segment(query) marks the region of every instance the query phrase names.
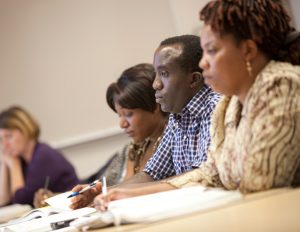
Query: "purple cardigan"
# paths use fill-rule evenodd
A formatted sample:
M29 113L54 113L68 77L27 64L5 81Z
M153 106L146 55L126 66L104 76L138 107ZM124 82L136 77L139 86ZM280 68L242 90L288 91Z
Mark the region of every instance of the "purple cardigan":
M25 182L25 186L17 190L14 195L12 201L14 203L24 204L28 204L33 205L33 200L35 192L40 188L43 188L45 183L46 177L49 176L49 183L48 190L55 192L63 192L69 190L79 183L75 170L71 164L64 157L61 153L45 144L41 143L37 143L34 150L32 158L29 164L26 164L22 159L22 169Z

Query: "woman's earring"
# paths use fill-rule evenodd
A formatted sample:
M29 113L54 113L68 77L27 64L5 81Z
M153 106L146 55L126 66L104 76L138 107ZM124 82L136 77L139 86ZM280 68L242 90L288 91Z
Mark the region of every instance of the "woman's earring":
M252 66L250 62L248 61L246 61L246 67L249 77L252 77Z

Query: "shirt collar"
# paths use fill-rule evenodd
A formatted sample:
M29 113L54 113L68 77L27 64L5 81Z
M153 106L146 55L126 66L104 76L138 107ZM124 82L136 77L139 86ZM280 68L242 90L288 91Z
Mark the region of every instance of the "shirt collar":
M188 113L189 113L192 115L197 115L203 111L204 109L205 111L205 106L207 105L206 101L212 90L211 88L204 84L203 86L196 94L188 103L179 114L179 116L182 116Z

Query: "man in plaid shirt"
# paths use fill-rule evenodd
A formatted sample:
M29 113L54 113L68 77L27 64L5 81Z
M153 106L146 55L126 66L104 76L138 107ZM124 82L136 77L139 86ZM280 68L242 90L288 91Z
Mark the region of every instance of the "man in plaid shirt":
M129 188L131 184L150 182L163 179L189 171L200 166L202 162L206 161L206 155L210 142L210 138L209 131L211 114L220 97L217 93L213 92L204 82L202 75L202 71L198 65L202 56L202 50L200 46L200 37L192 35L183 35L169 38L161 42L154 55L154 67L157 73L152 87L156 90L156 102L160 104L163 111L170 112L170 117L160 144L152 157L147 163L143 172L138 173L113 189L115 195L125 197L131 193L121 187ZM88 191L77 204L75 208L79 206L83 206L90 202L94 197L102 191L97 187L94 193ZM103 200L101 194L93 200L96 205L101 205Z
M161 142L153 156L147 163L143 172L137 174L123 183L138 183L164 179L165 178L183 173L198 167L206 160L206 155L210 142L209 128L210 126L210 117L220 97L217 93L213 92L204 82L202 75L202 71L198 65L202 56L202 50L200 46L200 37L192 35L183 35L169 38L161 42L154 55L154 65L156 72L156 77L153 86L156 91L156 101L160 104L163 111L171 113Z

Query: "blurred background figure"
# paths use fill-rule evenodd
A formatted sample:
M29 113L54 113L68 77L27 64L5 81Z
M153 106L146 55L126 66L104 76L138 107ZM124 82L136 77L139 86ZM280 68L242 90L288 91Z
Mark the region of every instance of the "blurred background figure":
M33 205L33 200L34 194L38 189L46 186L50 191L61 192L66 191L78 183L78 179L75 171L73 167L63 156L60 152L43 143L39 142L40 128L34 118L25 110L18 106L13 106L0 113L0 141L1 145L0 166L0 206L16 203Z

